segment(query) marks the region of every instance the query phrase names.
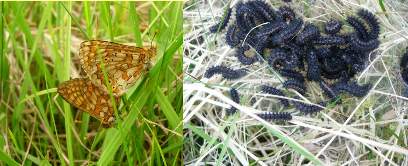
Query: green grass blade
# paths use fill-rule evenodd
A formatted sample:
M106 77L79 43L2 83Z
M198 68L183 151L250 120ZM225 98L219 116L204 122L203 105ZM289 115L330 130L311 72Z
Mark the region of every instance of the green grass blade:
M103 22L106 27L108 36L110 40L110 41L114 41L114 33L112 23L111 21L112 19L110 11L110 3L112 2L101 2L100 4L101 14L101 18L100 18Z
M136 10L136 6L135 2L129 2L129 13L131 26L133 30L136 46L141 47L143 46L143 44L141 36L141 32L139 26L140 22L139 20L139 16L137 14Z
M14 166L19 166L20 164L11 158L2 150L0 152L0 161L1 161L7 164L7 165Z
M385 7L384 2L383 0L378 0L380 6L383 12L387 12Z
M62 81L68 80L70 79L71 53L71 18L72 6L72 2L62 2L60 6L59 14L62 18L61 22L62 28L62 32L63 32L61 37L64 39L62 43L63 44L62 49L63 47L63 64L64 68L60 73ZM70 105L66 102L64 102L63 106L64 110L65 122L66 144L69 162L70 165L74 165L74 139L72 134L73 126L74 128L72 114L70 107Z
M91 8L89 3L91 2L88 1L84 1L83 4L83 10L84 8L83 13L85 18L86 28L87 39L92 39L93 37L93 27L92 29L93 23L93 15L91 13Z

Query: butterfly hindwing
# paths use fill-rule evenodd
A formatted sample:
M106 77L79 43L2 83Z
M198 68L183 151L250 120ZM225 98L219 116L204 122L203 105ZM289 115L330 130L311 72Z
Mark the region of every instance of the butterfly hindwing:
M69 103L80 110L88 113L92 116L100 120L104 124L111 124L114 120L114 112L113 105L110 98L108 94L101 90L97 87L87 78L77 78L61 83L58 87L58 93ZM115 97L116 106L119 102L119 98Z

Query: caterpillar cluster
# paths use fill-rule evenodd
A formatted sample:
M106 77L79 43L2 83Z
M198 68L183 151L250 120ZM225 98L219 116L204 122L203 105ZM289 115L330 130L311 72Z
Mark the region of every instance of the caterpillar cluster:
M353 78L358 73L366 68L369 56L369 53L377 48L380 43L379 39L380 28L378 20L373 13L363 9L358 10L355 16L350 16L344 21L332 19L323 25L323 30L319 29L319 25L304 21L301 17L297 17L295 12L289 6L283 6L276 10L263 0L252 0L254 1L239 2L227 10L225 19L221 22L210 29L214 32L215 26L218 31L225 32L226 43L231 47L237 50L235 55L240 62L244 65L250 65L263 60L267 61L270 66L287 79L283 84L283 87L294 90L305 96L308 90L305 85L306 81L315 82L320 84L324 93L331 99L342 93L347 93L353 96L360 97L365 96L371 88L371 84L358 85ZM303 104L298 102L294 104L296 108L302 112L312 113L322 109L317 108L312 105ZM349 32L342 27L346 22L353 30ZM256 51L258 56L247 56L249 50ZM402 78L408 83L408 74L405 74ZM404 68L405 73L408 71L408 67ZM408 58L404 62L406 67ZM286 106L286 102L280 102Z

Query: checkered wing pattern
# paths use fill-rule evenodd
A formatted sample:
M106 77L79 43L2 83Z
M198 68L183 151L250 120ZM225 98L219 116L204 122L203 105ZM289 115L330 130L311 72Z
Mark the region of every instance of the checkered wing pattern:
M92 116L98 119L105 125L110 125L114 120L114 111L112 102L109 95L95 86L88 78L77 78L61 83L58 87L58 93L69 103L81 111L89 113ZM119 104L119 98L115 97L116 106Z
M126 90L133 86L140 76L148 70L151 60L156 54L156 47L137 47L120 44L112 42L97 40L90 40L81 43L79 53L81 64L91 81L97 86L108 92L107 87L105 83L103 70L102 69L102 64L103 64L109 83L112 88L112 91L115 96L119 96L126 92Z

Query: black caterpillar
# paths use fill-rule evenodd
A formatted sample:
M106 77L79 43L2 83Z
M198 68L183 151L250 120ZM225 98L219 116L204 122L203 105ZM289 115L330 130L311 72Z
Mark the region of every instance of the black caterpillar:
M312 24L307 24L304 28L302 32L299 34L298 34L296 38L296 42L299 44L304 44L319 37L320 33L318 27Z
M273 87L265 85L264 85L262 86L261 87L261 91L269 94L281 96L285 96L283 92ZM280 99L280 103L286 107L289 107L289 101L286 99L280 98L279 101Z
M318 62L318 58L316 52L313 50L311 50L307 55L307 64L308 62L307 77L308 79L314 81L320 81L320 64Z
M257 115L261 118L267 121L288 121L292 120L292 115L288 112L264 112L262 113L258 113Z
M380 33L380 28L379 23L376 17L370 12L366 10L359 10L357 13L357 14L361 19L365 20L367 24L368 24L370 28L370 32L368 34L367 38L370 39L377 39Z
M402 56L400 62L400 70L401 76L405 84L405 89L403 93L403 96L408 97L408 48L406 48L406 50L404 54Z
M368 36L368 32L366 28L365 27L363 22L357 18L353 16L349 16L347 19L348 24L354 28L355 32L355 33L359 39L366 40L367 40L369 35Z
M296 80L300 82L304 82L304 77L301 73L294 70L288 69L284 69L286 68L282 69L278 70L278 71L281 75L290 79L292 79Z
M293 103L293 104L296 108L298 110L304 114L314 114L324 109L320 107L315 105L307 104L302 102L296 101L291 102ZM327 104L324 102L319 103L320 105L324 106ZM300 98L296 97L294 98L298 99Z
M283 87L287 88L288 89L292 89L298 92L303 95L306 93L306 88L303 82L297 80L291 79L288 80L283 83Z
M329 86L323 81L322 80L319 84L320 87L324 94L331 99L336 98L337 96L336 92Z
M219 65L220 66L215 66L211 67L205 72L204 77L209 78L210 78L216 74L221 74L223 78L231 80L233 79L237 79L242 77L246 75L247 73L245 69L239 69L235 70L225 66Z
M346 92L354 96L360 97L364 97L372 87L371 84L358 85L357 82L353 81L349 82L343 81L345 82L339 82L333 85L333 88L332 88L335 93L335 94L339 94L339 92Z
M303 20L299 19L294 19L296 20L291 21L287 27L281 31L280 32L279 34L276 34L271 37L271 40L273 44L279 44L287 42L295 36L301 29L303 24Z
M243 45L245 46L240 47L242 46L238 47L238 49L236 55L236 56L241 63L245 65L249 65L254 63L258 60L256 56L257 55L250 57L246 56L245 53L246 51L250 50L250 47L247 45Z
M337 20L330 20L330 21L326 23L325 28L325 32L328 34L334 34L338 33L341 29L342 27L342 23Z
M401 59L400 61L400 65L401 75L405 84L408 84L408 48L407 48L405 53L403 54Z
M234 102L239 104L240 103L240 99L238 91L234 88L231 88L229 92L230 92L230 96L231 98ZM231 108L227 109L227 115L231 115L236 113L237 110L238 109L232 106Z
M339 36L322 36L320 37L319 37L312 41L313 44L318 45L323 45L327 46L334 45L341 45L345 44L346 40L343 38Z
M282 22L278 22L274 23L270 23L265 25L260 28L256 35L259 38L263 36L267 36L271 34L273 34L281 30L286 27L286 24Z

